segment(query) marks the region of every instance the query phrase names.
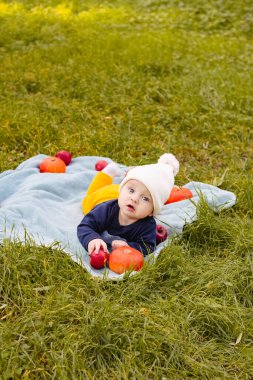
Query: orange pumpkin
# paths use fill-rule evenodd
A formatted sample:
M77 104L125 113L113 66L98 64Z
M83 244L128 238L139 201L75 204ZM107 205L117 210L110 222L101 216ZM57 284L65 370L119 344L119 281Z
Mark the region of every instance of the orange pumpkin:
M115 249L110 253L109 258L109 268L113 271L119 274L121 274L129 270L139 271L143 266L144 262L144 258L141 252L131 247L127 246L123 246Z
M170 196L166 202L164 203L167 204L180 201L183 200L188 199L193 197L193 195L191 191L189 189L181 187L173 187L172 191L171 192Z
M66 165L62 159L55 157L50 157L52 156L45 158L40 164L40 172L61 173L65 173L66 169Z

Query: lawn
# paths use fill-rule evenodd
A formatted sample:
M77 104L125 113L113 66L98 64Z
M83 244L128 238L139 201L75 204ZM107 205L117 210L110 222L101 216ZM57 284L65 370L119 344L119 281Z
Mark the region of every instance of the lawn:
M153 380L210 379L233 379L249 380L253 378L253 320L252 315L253 293L253 68L253 6L250 0L144 0L80 1L42 0L0 1L0 171L14 169L23 161L40 153L53 155L60 149L70 150L74 156L104 156L126 165L153 163L165 152L173 152L182 164L176 183L182 185L190 181L198 181L212 184L236 193L238 203L231 209L215 214L203 201L198 208L198 220L185 228L184 232L162 251L155 264L147 264L138 276L128 277L119 282L97 281L60 250L6 241L0 247L0 379L123 379Z

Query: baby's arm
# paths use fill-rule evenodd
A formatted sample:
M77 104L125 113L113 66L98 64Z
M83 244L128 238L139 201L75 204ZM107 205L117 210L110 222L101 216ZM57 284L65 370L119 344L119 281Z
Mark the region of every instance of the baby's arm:
M107 251L107 246L101 235L102 231L106 228L106 207L102 204L97 206L83 218L80 224L78 225L77 230L78 239L82 245L88 252L90 254L94 249L98 251L100 247Z
M156 224L154 219L152 223L151 223L147 226L145 226L144 230L140 233L138 238L134 241L127 241L128 245L142 252L144 256L145 256L154 251L156 243Z

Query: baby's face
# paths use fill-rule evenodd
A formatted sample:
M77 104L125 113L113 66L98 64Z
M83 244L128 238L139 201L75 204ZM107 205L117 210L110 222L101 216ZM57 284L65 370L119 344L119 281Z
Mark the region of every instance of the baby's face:
M136 180L130 180L125 183L119 195L118 202L120 210L120 219L125 222L130 224L138 220L152 215L153 209L153 201L150 193L146 186L140 182Z

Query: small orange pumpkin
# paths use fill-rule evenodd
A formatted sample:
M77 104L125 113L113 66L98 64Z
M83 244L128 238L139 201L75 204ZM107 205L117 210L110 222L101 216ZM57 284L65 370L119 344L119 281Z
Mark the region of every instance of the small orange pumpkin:
M45 172L56 173L65 173L66 169L66 165L62 159L55 157L50 157L52 156L45 158L40 164L40 171L41 173Z
M109 268L113 271L119 274L121 274L129 270L139 271L143 266L144 262L144 258L141 252L131 247L127 246L124 246L117 248L112 251L109 256Z
M192 198L193 196L192 192L189 189L181 187L173 187L173 188L168 199L165 203L165 204L169 204L175 202L176 202L187 199Z

